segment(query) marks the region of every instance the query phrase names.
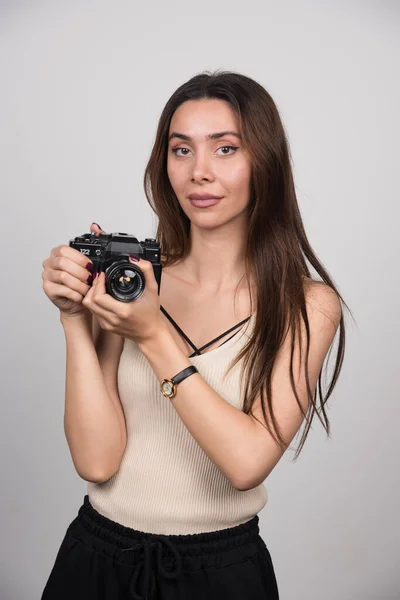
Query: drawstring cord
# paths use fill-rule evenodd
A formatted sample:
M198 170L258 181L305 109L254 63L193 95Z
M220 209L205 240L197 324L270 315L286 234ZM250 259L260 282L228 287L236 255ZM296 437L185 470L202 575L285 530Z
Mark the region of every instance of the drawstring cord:
M178 579L182 572L182 557L174 544L166 536L155 534L151 534L148 539L144 537L140 539L144 552L144 561L140 560L135 567L130 583L129 588L131 595L134 600L148 600L153 597L155 591L156 585L154 569L152 567L152 553L155 548L156 552L156 565L158 573L168 580ZM175 558L176 564L175 568L169 571L164 568L162 557L163 544L165 544L171 551ZM142 570L143 572L143 595L140 595L137 589L137 583ZM124 549L123 552L136 549L137 546Z

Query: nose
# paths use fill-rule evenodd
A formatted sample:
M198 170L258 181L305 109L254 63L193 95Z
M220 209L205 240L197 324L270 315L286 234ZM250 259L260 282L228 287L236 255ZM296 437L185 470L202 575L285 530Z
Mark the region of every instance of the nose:
M207 157L205 153L198 153L193 160L193 163L191 175L192 182L199 182L205 179L211 182L214 178L214 176L211 165L211 160Z

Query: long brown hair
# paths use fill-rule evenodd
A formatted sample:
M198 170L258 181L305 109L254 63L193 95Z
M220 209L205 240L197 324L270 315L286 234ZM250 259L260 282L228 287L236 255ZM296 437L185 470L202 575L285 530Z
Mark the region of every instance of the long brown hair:
M339 324L339 342L334 373L325 398L322 393L321 370L315 392L310 389L306 361L306 379L310 403L306 416L293 382L293 351L296 332L300 327L300 314L304 321L307 334L307 353L308 357L310 339L304 289L304 277L311 278L306 258L324 282L334 290L342 303L348 308L327 272L313 251L307 239L296 197L288 142L278 110L271 96L260 84L248 77L234 72L218 70L212 73L204 72L193 77L178 88L167 101L159 120L155 141L144 175L144 187L147 200L158 218L156 240L160 243L163 266L171 265L187 257L190 247L190 221L182 209L170 183L167 170L168 134L172 115L180 105L189 100L220 99L227 101L238 116L243 143L250 155L252 167L250 201L248 207L249 222L245 261L247 276L252 273L257 284L257 308L253 332L248 342L233 360L228 371L243 357L243 369L252 374L246 377L243 412L250 413L256 397L260 394L263 414L268 430L283 451L287 446L280 432L272 407L271 376L276 356L289 326L292 332L291 382L298 405L307 421L307 425L294 458L295 461L304 445L315 411L330 438L330 425L324 406L333 390L341 370L344 355L345 337L343 312ZM275 433L271 429L265 406L265 392L268 404L267 411L270 416ZM317 388L321 399L321 409L316 404ZM325 423L321 420L320 409L325 419Z

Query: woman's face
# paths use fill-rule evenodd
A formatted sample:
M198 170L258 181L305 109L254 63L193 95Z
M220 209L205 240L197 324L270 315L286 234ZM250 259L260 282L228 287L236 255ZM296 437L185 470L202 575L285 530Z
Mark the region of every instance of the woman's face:
M183 210L193 224L201 226L218 226L237 217L245 211L250 199L251 166L248 154L244 149L241 139L232 133L226 133L215 139L207 139L208 135L228 131L237 132L240 136L238 118L227 101L216 99L189 100L179 106L171 119L169 135L176 134L189 137L184 139L175 135L169 140L168 147L167 170L171 185ZM191 193L207 193L223 197L215 205L205 208L200 208L193 206L188 197Z

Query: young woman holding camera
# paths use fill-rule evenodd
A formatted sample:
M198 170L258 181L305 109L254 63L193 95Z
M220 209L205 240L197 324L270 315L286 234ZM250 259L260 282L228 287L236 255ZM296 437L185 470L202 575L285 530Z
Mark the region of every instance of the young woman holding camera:
M145 293L130 303L118 301L107 293L104 272L91 281L91 262L77 250L64 245L54 248L43 264L43 289L59 310L67 344L65 432L75 469L88 483L88 493L64 536L41 600L203 599L279 599L278 588L270 551L259 533L258 514L269 499L264 483L306 420L307 424L295 460L303 447L314 413L323 412L327 434L330 426L324 408L339 375L344 355L345 331L341 303L346 304L307 240L296 197L287 138L274 100L260 84L236 72L201 73L180 86L168 101L160 117L156 138L144 177L146 197L158 218L157 240L161 245L162 271L160 294L150 261L130 259L145 275ZM324 399L321 386L322 367L339 327L339 343L332 383ZM312 280L306 258L322 279ZM89 230L97 234L103 232L95 222ZM319 410L316 403L317 390L322 402Z

